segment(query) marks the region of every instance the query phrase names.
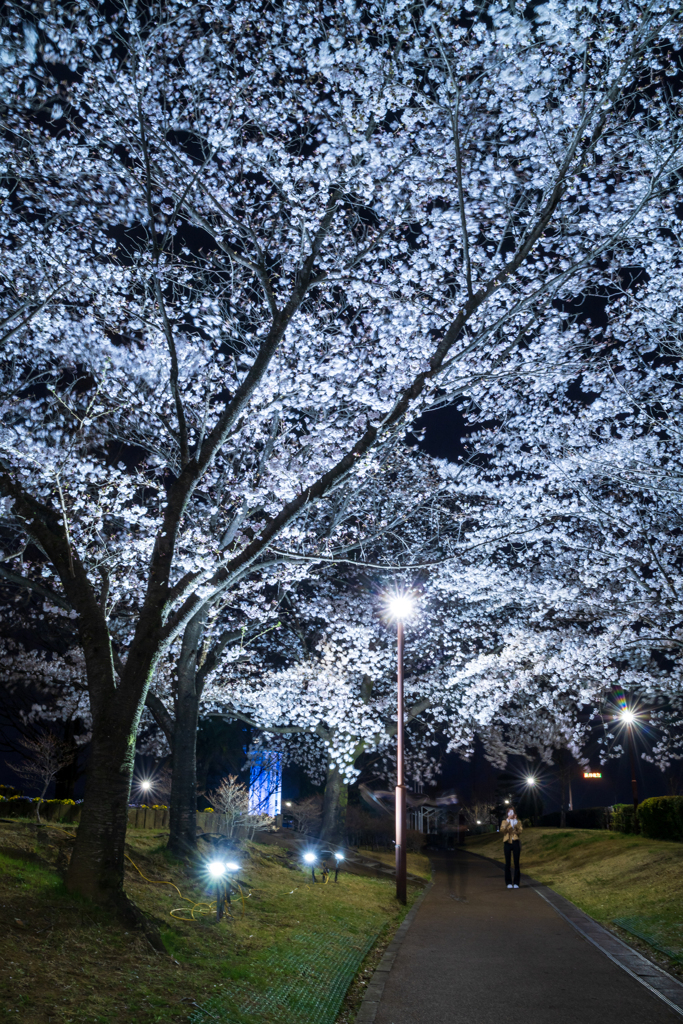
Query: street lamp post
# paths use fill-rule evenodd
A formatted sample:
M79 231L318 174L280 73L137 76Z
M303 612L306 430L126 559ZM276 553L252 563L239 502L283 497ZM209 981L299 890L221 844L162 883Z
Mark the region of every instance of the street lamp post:
M404 694L403 661L404 649L404 622L413 610L413 601L407 593L393 594L388 603L390 615L397 621L397 781L395 793L395 821L396 897L404 905L407 901L406 826L407 828L405 771Z
M636 719L636 715L630 709L625 709L620 716L627 729L629 757L631 777L634 817L634 830L638 833L638 821L637 817L638 801L637 777L633 730Z
M397 782L395 794L396 860L396 896L400 903L406 904L407 898L406 831L406 802L404 740L404 701L403 668L404 629L402 618L397 618L397 625Z

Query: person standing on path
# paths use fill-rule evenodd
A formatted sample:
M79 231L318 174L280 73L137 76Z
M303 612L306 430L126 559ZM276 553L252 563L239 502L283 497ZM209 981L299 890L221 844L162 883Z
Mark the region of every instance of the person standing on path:
M520 869L519 865L521 848L520 836L523 828L521 821L517 817L515 809L511 807L507 813L507 817L502 821L500 830L503 834L505 862L505 882L508 888L519 888L520 878ZM514 858L514 883L511 871L511 858Z

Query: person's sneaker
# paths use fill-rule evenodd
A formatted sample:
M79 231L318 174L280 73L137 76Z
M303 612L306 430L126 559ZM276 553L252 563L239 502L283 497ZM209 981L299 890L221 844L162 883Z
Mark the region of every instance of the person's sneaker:
M508 884L507 887L508 889L513 888L512 884Z
M513 887L513 888L518 889L519 887L519 885L515 884Z

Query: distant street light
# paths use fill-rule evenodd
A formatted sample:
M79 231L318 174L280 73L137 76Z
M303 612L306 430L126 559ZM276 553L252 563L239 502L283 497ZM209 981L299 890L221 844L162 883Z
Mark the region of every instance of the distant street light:
M396 896L401 904L407 903L406 818L405 756L404 743L404 692L403 669L404 635L404 622L414 610L414 602L407 593L395 593L388 600L389 615L397 621L397 783L395 792L396 864Z
M527 785L531 786L535 786L536 785L536 781L535 777L531 776L527 776L526 781Z

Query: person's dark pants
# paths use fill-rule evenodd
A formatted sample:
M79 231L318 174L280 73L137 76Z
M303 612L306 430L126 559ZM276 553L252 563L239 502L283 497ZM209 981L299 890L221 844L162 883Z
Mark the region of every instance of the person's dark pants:
M519 886L520 882L520 870L519 866L521 847L520 840L516 839L511 842L504 842L505 868L505 881L506 885L514 884ZM514 881L511 874L511 858L514 857Z

